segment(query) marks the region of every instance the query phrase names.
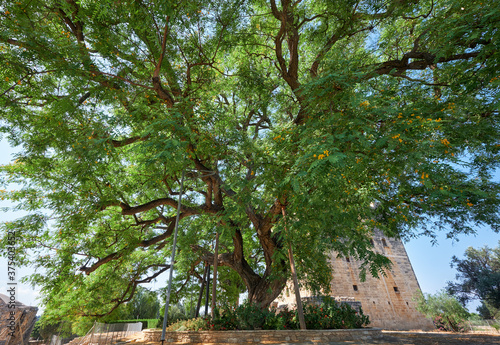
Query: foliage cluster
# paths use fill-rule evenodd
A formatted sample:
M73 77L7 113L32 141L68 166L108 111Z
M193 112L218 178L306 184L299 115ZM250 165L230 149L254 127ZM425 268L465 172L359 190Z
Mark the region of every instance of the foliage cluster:
M446 331L461 332L465 330L464 322L469 318L470 314L456 298L443 290L435 294L420 294L415 297L417 304L417 310L424 314L426 316L432 319L437 329Z
M259 329L272 330L299 329L298 315L296 310L283 309L278 311L274 308L267 309L263 309L252 303L245 303L235 308L233 307L225 307L215 310L214 317L206 319L199 318L180 322L169 327L170 330L253 330ZM369 317L363 314L362 310L357 311L347 304L338 304L333 300L326 300L321 305L311 304L306 305L304 309L304 313L307 329L345 329L360 328L369 324Z
M369 317L363 314L362 308L358 311L353 308L349 305L345 303L338 304L334 301L328 301L330 302L325 302L320 305L310 304L305 306L305 318L307 329L342 329L361 328L369 324Z
M470 247L466 250L464 259L460 259L454 255L452 262L452 266L458 271L455 282L448 282L447 291L458 298L461 303L464 304L471 300L478 299L483 303L478 307L478 311L483 318L488 319L500 317L500 242L496 248L490 248L487 246L477 249Z
M106 323L129 322L135 322L139 321L143 322L143 327L154 328L157 321L153 321L157 317L159 310L159 303L157 293L138 285L135 295L126 303L122 304L107 315L100 317L75 317L70 321L51 317L50 312L44 312L35 324L34 334L41 337L46 340L50 339L51 335L56 334L66 337L75 334L81 336L85 335L91 328L95 321Z

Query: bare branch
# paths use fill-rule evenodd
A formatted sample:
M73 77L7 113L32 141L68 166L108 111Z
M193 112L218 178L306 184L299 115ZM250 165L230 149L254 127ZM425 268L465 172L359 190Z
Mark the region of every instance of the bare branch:
M119 147L123 147L139 141L145 141L149 139L150 135L149 134L143 137L137 136L130 138L129 138L122 140L111 140L112 145L116 148Z
M120 207L122 208L122 215L132 215L134 214L148 211L162 205L167 205L172 207L177 208L177 201L171 198L166 198L156 199L144 204L137 206L132 207L124 203L120 203ZM181 212L190 214L191 215L197 214L200 212L193 208L181 205Z
M378 75L383 75L387 74L399 76L406 70L422 70L435 64L460 60L465 60L479 56L481 52L476 52L457 54L437 59L435 55L427 52L419 52L414 51L406 53L400 60L390 60L378 65L374 72ZM410 59L415 59L415 61L410 62Z

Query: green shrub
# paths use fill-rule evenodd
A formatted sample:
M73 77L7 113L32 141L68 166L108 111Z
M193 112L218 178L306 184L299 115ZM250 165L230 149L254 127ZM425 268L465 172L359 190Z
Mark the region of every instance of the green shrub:
M173 331L186 330L252 330L259 329L272 330L299 329L299 325L297 311L285 309L277 313L275 309L263 310L253 304L245 303L236 308L232 307L224 307L214 310L214 319L204 319L200 318L186 321L181 321L172 325L168 329ZM356 311L347 304L339 304L332 299L325 299L321 305L306 305L304 309L304 313L307 329L345 329L360 328L369 324L369 318L360 311Z
M420 293L415 296L414 299L417 303L417 310L426 316L432 318L434 324L438 330L458 332L465 332L465 321L469 318L469 314L462 304L458 301L456 297L449 294L446 291L442 290L435 294L424 294Z
M441 331L456 332L466 332L467 327L466 329L465 321L457 322L455 322L448 317L441 315L437 315L432 320L436 328L437 329Z
M357 311L347 304L339 304L334 300L326 297L321 305L310 304L305 306L304 311L304 315L307 329L347 329L360 328L369 324L369 317L363 314L362 310Z
M207 320L207 324L210 329L217 330L227 330L238 329L238 316L237 312L235 308L226 307L221 310L217 307L214 311L214 320Z

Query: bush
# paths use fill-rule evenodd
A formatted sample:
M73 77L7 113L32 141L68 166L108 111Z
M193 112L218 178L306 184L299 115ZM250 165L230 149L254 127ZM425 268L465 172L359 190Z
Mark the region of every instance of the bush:
M245 303L236 308L230 307L217 308L214 313L214 318L209 323L209 328L213 330L232 330L236 329L241 330L268 329L272 328L266 328L266 322L270 317L271 312L267 310L262 310L253 304Z
M434 324L438 330L458 332L465 332L464 322L469 318L469 313L460 303L455 297L448 294L443 290L433 295L431 294L418 294L415 298L417 305L417 310L433 320Z
M298 329L299 325L298 314L296 310L289 310L286 308L279 310L278 314L273 308L273 313L275 316L270 318L270 320L266 323L271 327L273 323L277 326L274 328L266 328L269 329L275 329L279 330L286 329ZM278 319L276 322L274 318Z
M456 332L466 332L465 321L459 322L455 322L451 320L447 317L443 315L438 315L434 317L433 318L433 322L436 328L437 329L441 331Z
M299 325L297 311L285 309L278 312L273 308L269 310L266 309L262 310L253 304L245 303L236 308L232 307L225 307L214 310L214 319L194 319L187 322L183 321L176 323L167 329L172 330L254 330L259 329L272 330L299 329ZM307 305L304 309L304 313L307 329L345 329L360 328L369 324L369 318L360 311L356 311L347 304L342 304L338 305L333 299L326 299L321 305Z
M325 299L321 305L308 304L305 308L304 313L307 329L348 329L359 328L369 324L369 317L363 314L362 310L357 311L347 304L339 304L332 299Z

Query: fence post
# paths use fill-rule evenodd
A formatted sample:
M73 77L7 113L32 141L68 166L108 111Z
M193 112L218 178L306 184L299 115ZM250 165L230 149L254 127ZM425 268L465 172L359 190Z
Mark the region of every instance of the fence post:
M172 252L170 264L169 276L167 292L165 307L163 325L162 330L161 341L162 345L164 344L168 315L169 306L170 300L171 289L172 285L173 271L175 259L176 245L178 232L178 228L180 217L180 213L181 205L183 190L183 185L185 176L185 172L183 170L180 184L180 188L177 208L177 212L175 222L174 236L173 239Z

